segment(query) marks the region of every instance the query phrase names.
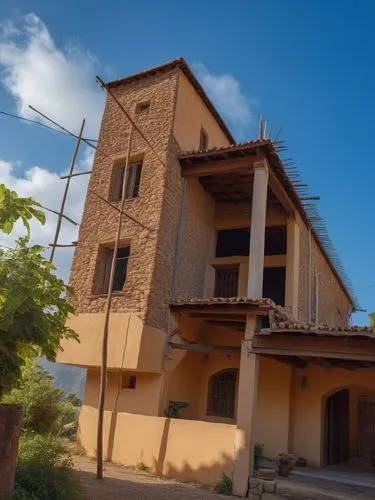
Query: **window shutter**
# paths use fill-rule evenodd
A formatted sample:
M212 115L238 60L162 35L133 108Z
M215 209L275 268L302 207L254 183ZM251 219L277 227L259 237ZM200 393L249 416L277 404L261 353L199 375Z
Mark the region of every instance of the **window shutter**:
M111 186L111 201L120 201L122 196L122 188L124 172L124 166L120 165L114 167L113 172Z

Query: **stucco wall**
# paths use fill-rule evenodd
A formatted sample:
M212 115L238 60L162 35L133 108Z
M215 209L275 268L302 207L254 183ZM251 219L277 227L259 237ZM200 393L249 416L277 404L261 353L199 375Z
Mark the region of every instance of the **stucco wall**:
M182 151L190 151L199 149L200 133L202 126L208 135L208 146L209 148L229 145L229 141L224 133L184 74L180 70L179 78L174 129L174 135Z
M138 370L148 372L160 373L162 368L162 359L164 351L165 331L160 330L144 324L138 315L134 313L112 313L110 318L109 327L108 357L107 364L109 369L123 369ZM79 336L81 342L63 341L61 345L63 350L58 353L57 361L62 363L78 365L85 367L97 367L101 365L103 331L104 327L104 313L93 313L91 314L80 314L69 318L68 324Z
M313 287L315 287L315 269L317 269L318 277L318 323L333 326L345 326L348 321L348 314L350 310L350 302L326 260L319 249L314 239L312 237L312 271ZM308 321L309 252L309 231L301 221L300 226L300 260L299 283L299 319L306 322ZM314 317L315 303L315 293L312 293L312 311Z
M257 444L264 444L264 456L271 458L277 457L279 453L287 453L289 445L289 430L291 382L291 378L292 370L289 366L268 358L260 357L257 410L255 435Z
M291 451L307 459L312 466L320 466L323 452L324 420L324 408L326 398L334 392L342 388L361 387L360 394L375 390L375 370L365 369L352 371L340 369L327 370L313 365L304 370L297 370L295 376L294 395L292 447ZM354 430L351 436L351 448L353 451L353 442L355 435ZM306 386L302 387L301 376L305 377Z
M233 459L235 426L231 425L157 417L120 413L115 416L110 412L105 412L104 441L105 457L109 456L113 462L134 466L141 462L157 473L172 477L176 477L208 484L213 484L223 471L230 475L233 468ZM94 457L96 446L97 411L84 405L81 412L79 439L89 455ZM116 427L113 433L113 424L115 420ZM109 447L110 453L106 453Z
M116 409L120 412L125 412L148 415L157 415L159 404L161 385L161 375L154 374L127 372L109 372L107 377L106 396L105 410L112 411ZM97 370L88 370L86 381L84 399L83 404L88 407L96 408L98 403L100 380L100 372ZM136 385L135 389L122 388L121 384L122 380L122 374L136 376Z

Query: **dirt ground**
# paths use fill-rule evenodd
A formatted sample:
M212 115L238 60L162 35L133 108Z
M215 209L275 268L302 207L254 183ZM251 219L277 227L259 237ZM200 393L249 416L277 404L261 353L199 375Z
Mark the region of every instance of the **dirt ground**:
M87 500L156 500L160 499L167 500L223 500L223 498L229 499L233 497L219 495L197 485L182 483L172 480L165 479L143 472L136 471L132 469L109 463L105 464L103 480L97 480L95 475L96 471L96 464L94 460L84 457L75 457L75 467Z

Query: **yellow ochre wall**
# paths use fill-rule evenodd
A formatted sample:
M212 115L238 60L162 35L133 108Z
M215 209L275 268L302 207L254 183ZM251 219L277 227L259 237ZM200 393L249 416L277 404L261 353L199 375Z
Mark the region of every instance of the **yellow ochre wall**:
M310 465L319 467L323 464L324 442L324 414L325 402L328 397L339 389L350 388L350 399L351 407L350 414L353 418L359 395L366 395L375 389L375 370L365 369L352 371L341 369L334 369L328 370L310 364L306 370L296 370L294 388L293 433L291 451L307 459ZM352 419L350 426L351 431L350 440L350 447L351 455L356 455L357 427ZM301 377L305 377L304 384L301 384Z
M199 149L200 133L202 126L208 136L208 148L215 147L227 146L231 144L217 122L184 74L180 71L179 73L177 99L175 111L174 126L173 132L178 144L183 151L190 151Z
M157 373L161 372L162 361L165 338L165 332L144 324L136 313L111 313L109 327L108 358L108 369L126 369ZM61 345L63 350L58 353L57 362L88 367L99 367L101 363L101 355L104 318L104 313L83 313L70 317L68 324L79 336L80 342L63 341Z
M117 463L134 466L141 462L156 472L163 475L187 479L209 484L215 483L223 471L229 475L232 473L235 430L235 425L218 424L180 419L170 419L163 417L153 417L135 414L119 413L115 418L112 412L106 410L104 422L104 449L110 452L105 454L105 458ZM79 439L90 456L95 456L96 446L97 410L83 405L80 418Z

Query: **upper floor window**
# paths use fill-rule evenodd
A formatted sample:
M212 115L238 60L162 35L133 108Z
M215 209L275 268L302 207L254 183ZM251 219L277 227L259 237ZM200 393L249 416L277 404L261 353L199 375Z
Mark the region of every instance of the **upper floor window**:
M141 103L137 103L135 109L135 114L138 115L143 115L148 114L150 107L150 102L139 102Z
M238 293L238 286L239 266L237 265L227 266L217 266L215 270L215 288L214 293L215 297L237 297Z
M136 162L129 165L128 164L126 186L125 199L134 198L138 196L140 184L142 167L142 162ZM110 201L120 201L122 198L122 194L123 184L125 172L125 165L115 165L113 168L110 191Z
M216 257L243 256L248 256L250 249L250 228L229 229L217 231ZM265 256L274 255L285 255L287 251L287 245L286 226L275 226L273 227L266 227L265 232L265 245L264 254Z
M96 293L101 294L106 294L108 291L110 276L111 266L114 253L114 249L107 247L101 247L99 251L96 274ZM114 277L112 291L122 291L126 281L127 273L128 261L130 253L130 246L119 247L116 254Z
M200 151L204 151L207 150L208 146L208 136L204 129L202 127L200 133L200 138L199 149Z
M227 418L234 418L235 412L236 389L238 370L236 369L225 369L211 376L208 387L207 411L207 415L211 416Z

